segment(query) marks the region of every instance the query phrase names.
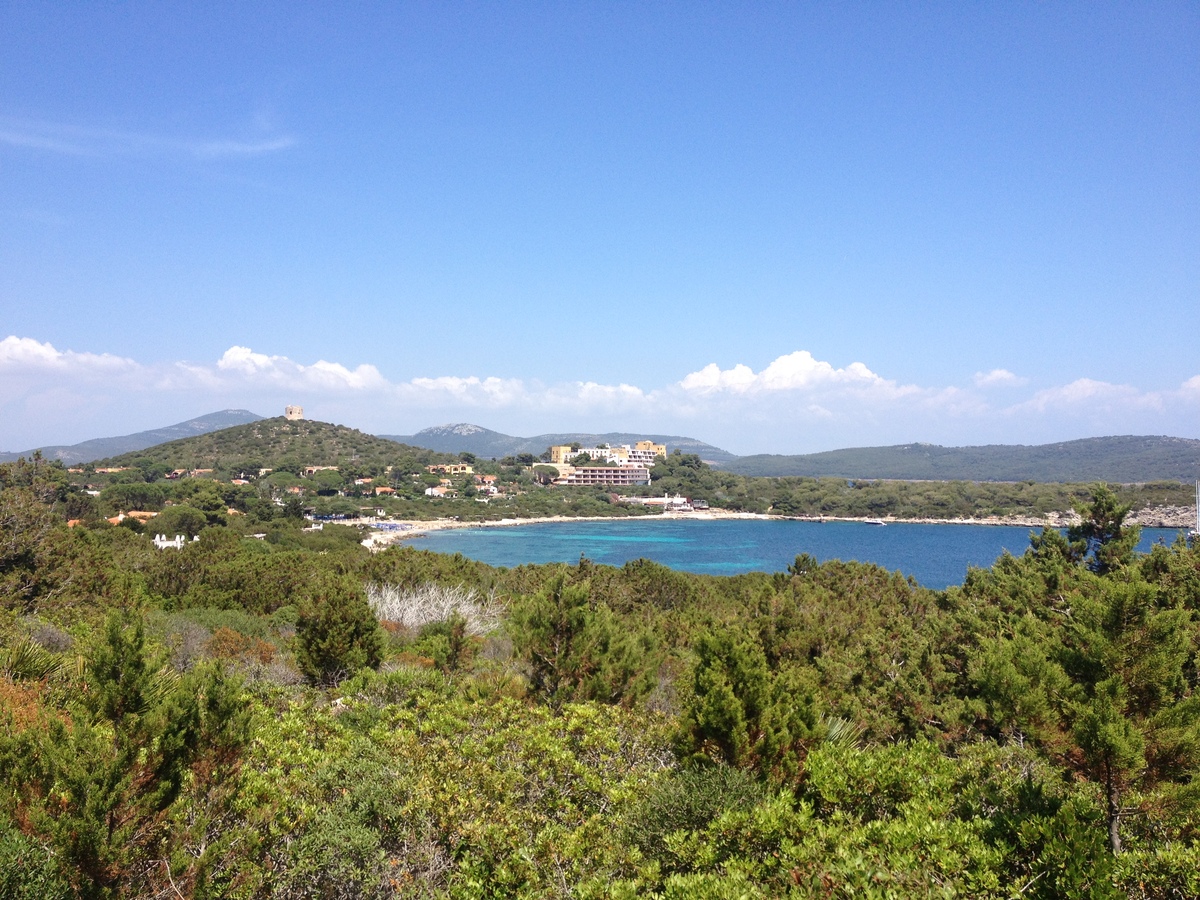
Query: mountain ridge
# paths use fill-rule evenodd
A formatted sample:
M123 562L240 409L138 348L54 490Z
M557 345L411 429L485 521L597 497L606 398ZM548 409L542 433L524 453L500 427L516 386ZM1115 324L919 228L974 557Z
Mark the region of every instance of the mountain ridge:
M21 457L29 457L39 449L46 459L58 460L67 465L89 462L149 448L167 442L208 433L261 420L265 417L244 409L227 409L210 413L169 426L126 435L91 439L73 445L50 445L19 452L0 452L0 462L14 461Z
M667 445L669 452L678 449L685 453L694 453L710 464L723 464L737 458L734 454L694 438L684 436L633 432L587 433L583 432L549 433L526 438L504 434L469 423L452 423L425 428L413 435L377 435L384 438L411 445L449 453L469 452L479 457L496 459L528 453L538 456L550 446L578 442L585 445L604 443L612 445L631 444L639 440L649 440Z
M580 432L547 433L526 438L508 435L470 423L449 423L424 429L414 435L361 435L444 454L472 453L481 458L500 458L528 453L537 456L553 444L625 444L646 438L695 455L717 468L741 475L777 477L792 476L928 481L1023 481L1075 483L1093 481L1132 483L1157 481L1200 482L1200 440L1167 436L1107 436L1035 445L997 444L951 447L922 442L878 447L858 447L807 454L755 454L741 457L692 437L625 432L594 433ZM206 435L267 419L245 409L226 409L168 426L132 434L40 448L43 456L71 465L102 460L149 449L178 440ZM35 452L0 453L0 462L12 461Z
M1200 440L1162 436L1125 435L1089 438L1039 445L1007 445L1003 444L951 447L922 443L845 449L800 455L763 454L740 457L723 468L740 475L868 478L898 480L934 480L1072 482L1105 481L1119 484L1158 481L1200 481Z

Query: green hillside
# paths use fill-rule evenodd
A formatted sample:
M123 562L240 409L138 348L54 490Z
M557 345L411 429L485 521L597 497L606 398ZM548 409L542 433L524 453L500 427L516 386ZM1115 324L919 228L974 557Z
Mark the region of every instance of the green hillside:
M187 477L172 487L163 478L174 469L193 470L193 474L216 481L249 480L240 489L248 496L267 486L276 500L292 494L321 514L357 514L365 501L397 518L427 519L441 516L472 520L554 515L627 515L647 511L611 502L607 488L566 488L538 485L516 460L474 462L478 473L494 474L499 495L477 503L474 479L459 476L450 486L452 496L431 498L425 489L442 484L442 475L425 471L430 464L460 461L458 455L402 444L343 426L308 420L290 421L279 416L102 460L98 467L132 470L84 476L91 485L105 487L98 509L106 515L133 508L156 510L169 499L190 500ZM1038 516L1070 510L1074 504L1091 496L1091 486L1081 482L1018 480L978 481L934 478L758 477L710 467L694 454L672 453L651 470L651 485L623 489L633 495L677 494L735 511L801 516L935 518L1020 515ZM1192 488L1179 482L1129 479L1117 489L1122 501L1137 509L1190 506ZM255 504L226 491L225 505L252 511ZM158 482L163 496L150 496L130 483ZM307 466L338 467L338 472L321 472L302 477ZM389 496L380 496L376 489L387 487Z
M996 445L969 447L946 447L921 443L885 447L855 448L804 455L761 455L741 457L721 467L744 476L789 476L934 480L1073 482L1102 481L1124 483L1159 481L1193 482L1200 479L1200 440L1157 436L1116 436L1084 439L1045 445Z
M226 467L235 462L256 468L285 468L289 466L337 465L380 466L390 465L399 457L414 457L423 462L438 462L450 458L445 454L397 443L344 426L310 420L290 421L280 416L174 441L99 461L98 466L115 467L132 465L136 459L175 468L207 468Z

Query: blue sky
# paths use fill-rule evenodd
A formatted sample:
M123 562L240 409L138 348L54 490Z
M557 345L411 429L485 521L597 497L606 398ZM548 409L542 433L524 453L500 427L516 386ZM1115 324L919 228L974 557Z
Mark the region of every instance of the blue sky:
M1107 434L1200 435L1200 7L1193 3L829 3L217 4L0 3L0 450L144 430L230 406L273 415L298 402L312 417L388 434L464 420L512 434L622 430L688 434L738 452L796 452L924 440L943 444L1036 443Z

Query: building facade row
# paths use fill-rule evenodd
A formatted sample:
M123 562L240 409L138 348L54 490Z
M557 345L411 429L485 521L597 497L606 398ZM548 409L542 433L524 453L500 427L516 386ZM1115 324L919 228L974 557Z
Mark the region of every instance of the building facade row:
M609 463L619 465L640 465L651 468L657 456L666 456L666 445L646 440L636 442L633 446L623 445L616 447L586 447L574 448L570 445L557 445L549 448L551 464L566 464L583 453L594 460L603 460Z
M555 484L566 485L642 485L650 483L650 471L644 466L605 466L601 467L575 467L566 474L555 479Z

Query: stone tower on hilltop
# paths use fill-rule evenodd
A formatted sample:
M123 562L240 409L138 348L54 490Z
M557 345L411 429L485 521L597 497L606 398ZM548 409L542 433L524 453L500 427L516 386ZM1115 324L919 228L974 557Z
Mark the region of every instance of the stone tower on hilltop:
M304 418L303 408L299 406L292 406L290 405L285 407L285 418L292 421L305 419Z

